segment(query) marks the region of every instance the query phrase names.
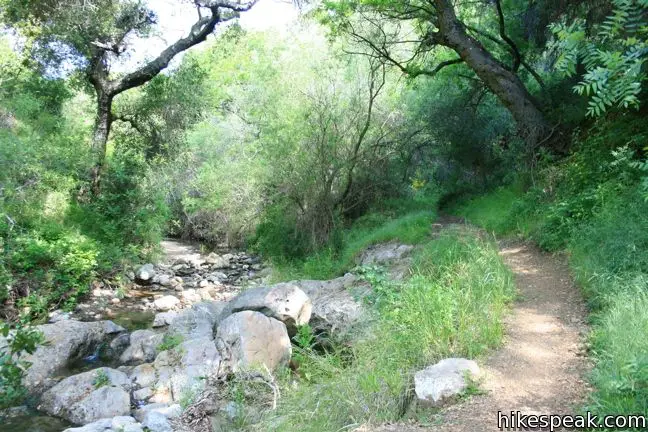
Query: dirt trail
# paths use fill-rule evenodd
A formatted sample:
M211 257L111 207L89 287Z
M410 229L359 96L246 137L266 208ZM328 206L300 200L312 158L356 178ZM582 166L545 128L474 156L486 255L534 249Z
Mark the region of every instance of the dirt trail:
M481 366L484 373L483 382L480 387L487 393L472 397L466 401L442 410L438 424L427 427L409 424L397 424L378 427L363 427L358 431L403 432L427 430L449 432L470 432L497 431L497 412L520 411L525 414L570 414L582 403L587 391L584 377L588 369L588 361L584 354L584 338L587 328L585 324L586 311L580 291L571 280L567 266L560 260L543 253L533 246L519 242L500 243L500 254L514 273L519 295L511 314L506 321L506 335L503 347L494 352Z

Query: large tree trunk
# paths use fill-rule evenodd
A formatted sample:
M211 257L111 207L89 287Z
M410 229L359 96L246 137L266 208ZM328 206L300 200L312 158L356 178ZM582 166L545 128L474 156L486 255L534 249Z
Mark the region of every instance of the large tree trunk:
M91 185L92 191L95 196L99 194L100 190L101 176L106 154L106 148L111 126L112 118L111 110L112 106L113 96L98 90L97 99L97 110L92 141L92 153L93 163L91 171Z
M498 98L511 113L515 120L522 135L531 147L535 147L548 138L550 129L544 115L537 106L533 98L517 75L508 69L490 54L479 41L467 34L463 24L457 19L454 8L450 0L435 0L438 17L437 27L439 32L434 35L434 42L438 43L454 50Z

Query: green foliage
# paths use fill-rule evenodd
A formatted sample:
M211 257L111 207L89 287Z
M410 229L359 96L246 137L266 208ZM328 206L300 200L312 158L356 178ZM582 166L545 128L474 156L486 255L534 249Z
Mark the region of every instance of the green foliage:
M22 402L26 395L26 390L22 384L22 378L26 370L30 365L27 361L21 360L21 356L25 354L33 354L39 344L43 343L43 335L34 329L22 323L20 323L13 328L7 323L0 320L0 410L16 405Z
M96 371L95 376L93 380L93 386L97 389L111 384L110 378L109 377L103 369L100 369Z
M648 347L643 336L647 329L648 255L648 204L643 198L637 151L645 138L645 129L641 119L617 119L596 124L585 136L577 151L559 164L550 164L536 176L539 183L525 192L519 188L505 188L463 204L457 210L472 221L494 227L501 233L518 233L532 238L549 250L567 250L570 263L578 282L582 287L591 310L592 331L590 337L591 354L596 364L590 378L594 388L585 408L599 415L615 414L646 414L648 395L646 380L646 351Z
M645 20L648 4L645 0L612 0L613 12L604 22L597 26L594 36L588 38L584 19L576 19L569 23L554 23L552 29L556 38L555 46L561 54L556 64L557 70L569 76L575 75L578 62L582 61L587 69L581 81L574 87L574 91L581 95L586 95L590 97L587 114L591 116L599 116L614 106L619 108L638 107L640 103L639 96L645 76L644 64L648 54L648 27Z
M305 378L290 386L283 394L277 414L260 426L259 431L271 424L274 430L298 430L311 431L336 430L361 422L377 423L399 419L407 409L412 376L417 369L448 355L475 357L500 343L503 332L501 320L514 293L514 286L509 272L499 257L493 244L480 239L470 232L450 232L423 246L415 259L412 278L399 285L383 286L384 290L391 289L391 294L375 304L376 320L367 336L356 342L346 351L332 351L322 354L301 350L300 375Z
M387 211L371 213L359 219L348 229L341 232L339 238L337 246L332 244L304 258L288 260L276 257L274 261L275 269L272 276L276 280L285 280L302 278L325 279L338 276L355 267L355 260L359 254L369 246L376 244L394 240L407 244L416 244L424 242L429 236L432 222L436 216L432 206L425 210L420 210L407 214L399 216ZM402 201L405 206L408 200Z
M183 337L180 335L172 335L165 333L162 341L156 348L158 352L170 350L175 348L180 345L183 341Z

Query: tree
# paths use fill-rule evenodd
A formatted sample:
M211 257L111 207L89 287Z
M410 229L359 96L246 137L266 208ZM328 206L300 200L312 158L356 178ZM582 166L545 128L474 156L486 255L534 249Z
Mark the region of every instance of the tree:
M538 80L539 78L525 61L513 40L507 36L503 11L499 0L482 2L484 7L493 4L498 25L499 39L486 31L467 24L458 17L454 4L451 0L409 1L378 0L334 0L326 3L327 15L326 20L331 22L335 28L348 35L367 49L363 54L379 58L411 77L436 75L443 69L449 66L465 63L511 113L517 124L521 134L529 144L534 147L548 141L550 133L549 125L543 113L517 74L520 66L527 67ZM503 64L478 38L483 38L506 47L512 58L511 66ZM455 52L456 56L439 62L433 67L428 66L431 59L439 56L439 46ZM415 34L415 38L403 37L404 33Z
M91 144L93 156L92 168L90 172L91 188L95 195L99 193L101 176L106 156L106 148L113 119L112 106L114 98L119 94L148 82L165 69L176 55L206 40L218 24L237 18L240 12L248 11L257 1L242 2L230 0L192 0L198 12L198 19L192 26L188 35L176 41L165 49L155 58L132 72L118 75L111 73L111 65L125 53L133 36L146 37L156 22L155 14L148 8L143 0L22 0L18 1L0 0L0 17L3 22L13 25L29 40L28 45L44 65L75 65L83 70L88 83L92 86L96 95L97 112Z
M612 0L613 11L603 22L596 26L594 34L587 35L585 18L574 19L568 24L564 21L552 24L551 28L556 38L554 45L560 55L556 64L556 70L570 77L576 74L578 64L582 63L586 70L581 81L573 88L578 94L590 96L587 113L590 116L598 116L606 112L608 108L615 106L618 108L639 107L642 84L646 80L645 64L648 57L648 27L645 20L648 15L648 0Z

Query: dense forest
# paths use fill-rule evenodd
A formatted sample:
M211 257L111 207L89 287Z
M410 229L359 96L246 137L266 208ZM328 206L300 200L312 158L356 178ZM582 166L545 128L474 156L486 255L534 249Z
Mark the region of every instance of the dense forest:
M411 408L413 372L445 357L483 358L503 343L505 317L516 300L511 274L498 254L498 239L523 239L565 260L587 306L587 394L573 412L648 415L648 135L646 79L648 51L648 0L331 0L280 5L272 1L177 0L169 7L185 11L186 28L176 38L164 24L161 10L147 0L0 0L0 336L0 409L34 403L34 392L24 382L34 355L44 343L43 326L56 313L72 313L92 301L96 287L115 293L115 305L129 297L140 265L161 260L165 237L201 245L201 252L246 251L272 270L263 285L301 279L332 280L351 272L371 287L360 301L370 317L349 336L319 333L306 322L290 330L291 364L260 380L234 374L219 380L220 398L239 404L227 426L233 430L333 431L407 420L428 426L440 412ZM392 279L384 266L359 264L366 248L391 242L416 247L403 278ZM260 7L293 10L296 18L272 26L273 14L256 18L271 24L261 28L244 24L244 18ZM179 404L197 419L205 397L184 394ZM181 341L165 336L157 351L173 350ZM160 51L143 53L148 42L163 39ZM462 220L462 229L444 230L448 220ZM480 394L479 383L471 383L467 396Z

